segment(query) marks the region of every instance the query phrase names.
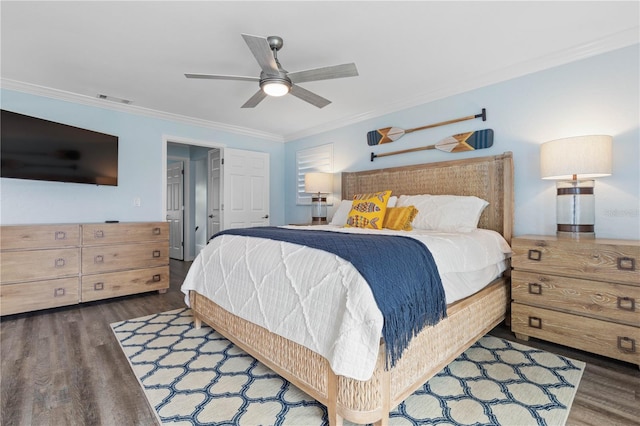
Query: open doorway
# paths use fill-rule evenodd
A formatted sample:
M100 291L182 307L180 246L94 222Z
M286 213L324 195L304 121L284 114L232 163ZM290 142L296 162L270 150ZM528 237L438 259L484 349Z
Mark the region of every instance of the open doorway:
M203 146L193 142L188 142L167 138L165 154L166 154L167 186L165 197L166 218L170 223L171 231L170 236L171 258L188 261L192 261L206 244L208 232L208 210L207 203L209 187L208 183L207 160L210 151L219 152L222 147ZM177 167L178 163L182 163L182 184L176 183L180 180L176 177L173 178L173 188L169 189L172 181L169 177L169 172ZM222 188L213 188L214 192L219 192ZM181 200L181 206L176 206L177 200ZM181 190L181 197L174 193ZM178 249L182 247L182 254ZM177 218L182 219L180 224Z
M167 190L169 182L167 173L172 162L182 162L184 167L182 188L183 194L183 241L170 242L172 246L177 243L183 246L183 260L188 261L194 260L214 232L224 229L254 226L268 226L270 222L269 205L270 198L269 157L268 153L227 148L223 146L171 137L165 137L163 148L163 204L168 221L169 211Z

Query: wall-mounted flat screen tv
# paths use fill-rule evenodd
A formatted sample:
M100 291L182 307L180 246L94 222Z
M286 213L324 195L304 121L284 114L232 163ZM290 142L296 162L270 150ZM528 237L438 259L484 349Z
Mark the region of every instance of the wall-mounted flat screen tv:
M118 182L118 137L4 110L2 110L0 120L0 177L7 178L68 182L116 186Z

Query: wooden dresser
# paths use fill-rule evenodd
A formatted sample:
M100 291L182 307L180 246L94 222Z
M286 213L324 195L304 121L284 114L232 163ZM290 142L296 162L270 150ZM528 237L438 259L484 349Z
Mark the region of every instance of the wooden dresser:
M512 239L512 299L511 328L518 338L527 340L530 336L640 365L640 263L640 242L631 240L593 239L574 240L549 236L520 236Z
M164 293L169 286L169 248L168 223L162 222L139 223L34 225L0 226L0 315L6 315L60 306L155 290Z

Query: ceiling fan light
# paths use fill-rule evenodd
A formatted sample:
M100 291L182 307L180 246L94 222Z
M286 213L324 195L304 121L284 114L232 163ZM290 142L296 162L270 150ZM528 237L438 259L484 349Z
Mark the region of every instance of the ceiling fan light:
M291 85L288 81L284 80L278 80L274 81L266 81L261 84L261 87L264 93L270 96L278 97L286 95L290 91Z

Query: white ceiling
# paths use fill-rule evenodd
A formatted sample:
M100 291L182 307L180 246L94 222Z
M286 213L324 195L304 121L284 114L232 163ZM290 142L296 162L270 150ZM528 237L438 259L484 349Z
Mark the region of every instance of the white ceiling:
M99 93L132 101L133 111L187 120L208 126L285 141L352 123L640 42L639 1L506 2L362 1L349 2L301 1L277 2L220 1L62 2L1 1L1 67L2 87L117 106L113 102L95 99ZM280 98L267 98L254 109L240 109L241 105L259 89L255 82L185 79L184 72L258 76L260 69L240 33L264 36L280 35L285 43L277 58L289 72L344 63L356 62L360 76L300 84L333 102L321 110L290 95Z

